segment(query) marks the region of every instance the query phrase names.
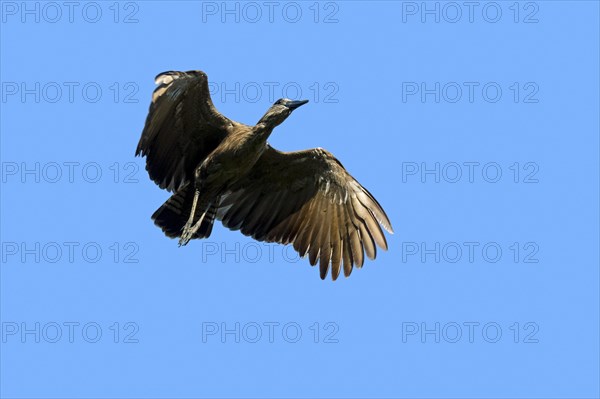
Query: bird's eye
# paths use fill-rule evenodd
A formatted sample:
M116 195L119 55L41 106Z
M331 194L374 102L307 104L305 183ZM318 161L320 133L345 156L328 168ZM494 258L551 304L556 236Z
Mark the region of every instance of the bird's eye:
M274 104L275 105L281 105L283 104L283 100L281 99L277 100Z

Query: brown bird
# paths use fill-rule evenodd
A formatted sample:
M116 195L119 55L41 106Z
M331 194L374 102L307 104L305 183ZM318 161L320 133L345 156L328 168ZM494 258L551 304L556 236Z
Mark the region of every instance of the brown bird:
M393 234L389 219L375 198L353 178L332 154L321 148L295 152L279 152L266 142L274 128L291 115L292 111L308 102L278 99L254 127L230 120L216 110L210 97L207 75L201 71L176 72L171 70L155 77L156 84L144 129L135 154L146 157L146 170L157 185L174 193L151 217L169 238L180 237L179 244L184 246L193 238L206 238L210 236L215 218L222 221L223 225L260 241L292 244L301 257L308 254L311 266L320 263L320 278L325 279L330 265L332 279L337 280L343 263L344 276L350 276L354 266L363 267L364 253L371 259L376 258L376 245L387 250L387 242L380 225Z

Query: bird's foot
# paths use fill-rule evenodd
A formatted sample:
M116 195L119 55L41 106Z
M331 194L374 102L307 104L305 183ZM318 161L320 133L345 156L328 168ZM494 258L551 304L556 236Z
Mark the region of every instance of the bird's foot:
M191 223L188 222L184 227L179 241L179 246L185 246L191 239L194 233L194 229Z

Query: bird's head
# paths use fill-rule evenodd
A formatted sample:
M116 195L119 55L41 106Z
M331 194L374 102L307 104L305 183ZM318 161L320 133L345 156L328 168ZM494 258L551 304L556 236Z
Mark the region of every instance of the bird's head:
M308 100L292 100L284 98L276 101L269 109L261 119L258 123L264 125L269 128L273 128L282 123L292 112L292 111L308 102Z

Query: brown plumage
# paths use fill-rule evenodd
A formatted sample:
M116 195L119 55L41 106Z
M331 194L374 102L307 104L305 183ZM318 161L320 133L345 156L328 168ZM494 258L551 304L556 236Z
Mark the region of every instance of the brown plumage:
M321 148L295 152L281 152L271 147L266 141L274 128L285 120L293 110L308 102L279 99L253 127L230 120L219 113L211 101L206 74L200 71L160 73L156 78L157 87L154 92L145 126L135 154L146 157L146 168L150 177L158 186L175 193L151 217L167 236L180 238L180 245L185 245L190 239L210 237L215 218L222 221L223 225L260 241L291 244L301 256L308 255L311 266L320 263L320 275L323 280L331 267L332 280L338 279L343 264L344 275L349 276L354 266L363 267L365 253L369 259L375 259L377 246L387 250L386 238L380 226L392 234L391 223L382 208L372 195L353 178L332 154Z

